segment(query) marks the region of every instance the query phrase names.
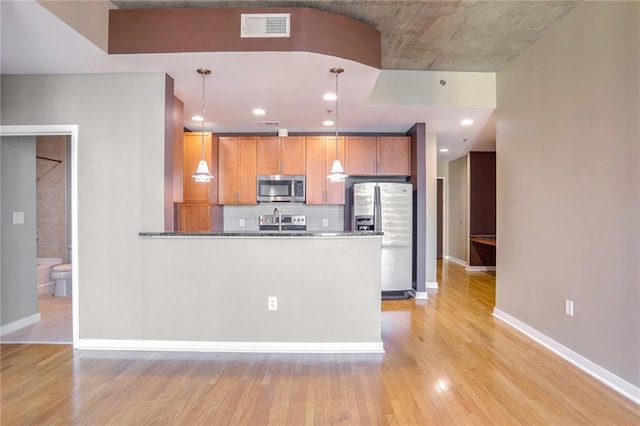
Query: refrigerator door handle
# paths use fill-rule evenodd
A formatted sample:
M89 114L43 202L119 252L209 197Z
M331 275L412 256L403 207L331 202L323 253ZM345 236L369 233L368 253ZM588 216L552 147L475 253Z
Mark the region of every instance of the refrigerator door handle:
M377 184L374 188L374 206L373 204L374 231L378 232L382 232L382 224L381 203L380 188Z

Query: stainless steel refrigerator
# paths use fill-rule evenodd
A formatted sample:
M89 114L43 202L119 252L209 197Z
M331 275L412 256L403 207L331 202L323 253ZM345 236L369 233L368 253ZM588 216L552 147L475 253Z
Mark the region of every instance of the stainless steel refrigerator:
M413 229L412 220L412 185L408 183L382 182L367 182L353 184L353 230L375 230L383 232L382 243L382 291L387 292L412 290L412 233Z

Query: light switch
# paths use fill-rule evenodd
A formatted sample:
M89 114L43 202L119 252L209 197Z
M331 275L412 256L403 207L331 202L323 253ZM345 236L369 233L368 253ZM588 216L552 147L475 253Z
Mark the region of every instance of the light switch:
M239 219L239 227L245 227L245 219Z
M24 224L24 212L13 212L13 224Z
M322 226L324 227L328 227L328 219L324 218L322 221Z

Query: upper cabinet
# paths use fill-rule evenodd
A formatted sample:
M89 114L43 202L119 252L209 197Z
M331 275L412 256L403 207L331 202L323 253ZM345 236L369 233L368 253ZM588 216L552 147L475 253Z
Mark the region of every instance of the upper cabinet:
M337 153L335 137L313 136L308 136L306 139L306 204L327 204L344 205L345 201L345 186L344 182L330 182L327 176L330 173L332 164L337 156L344 165L345 157L344 138L340 137L338 141Z
M411 172L410 143L410 138L403 136L348 136L346 142L346 173L353 176L371 176L375 175L384 176L409 176Z
M257 146L257 175L304 175L306 171L305 162L305 158L306 146L304 137L258 137Z
M257 137L220 137L219 140L219 204L256 204L257 150Z
M184 135L183 186L183 198L184 202L206 202L212 204L217 204L218 200L218 190L215 179L218 177L217 168L218 163L217 154L217 138L213 138L211 132L205 132L203 139L203 134L199 132L186 132ZM209 166L214 179L207 183L200 182L196 182L192 176L202 158L203 140L204 142L204 158Z

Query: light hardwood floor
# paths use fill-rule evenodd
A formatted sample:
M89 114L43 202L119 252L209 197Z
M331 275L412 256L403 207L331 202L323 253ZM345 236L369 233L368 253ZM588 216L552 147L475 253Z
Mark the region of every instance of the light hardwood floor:
M383 337L386 353L371 355L217 354L207 353L105 352L73 351L71 347L56 345L1 345L1 424L111 424L312 425L338 424L459 425L477 424L640 425L640 408L539 345L491 316L495 296L493 275L489 273L466 273L462 267L446 262L439 278L441 290L426 301L383 301Z

